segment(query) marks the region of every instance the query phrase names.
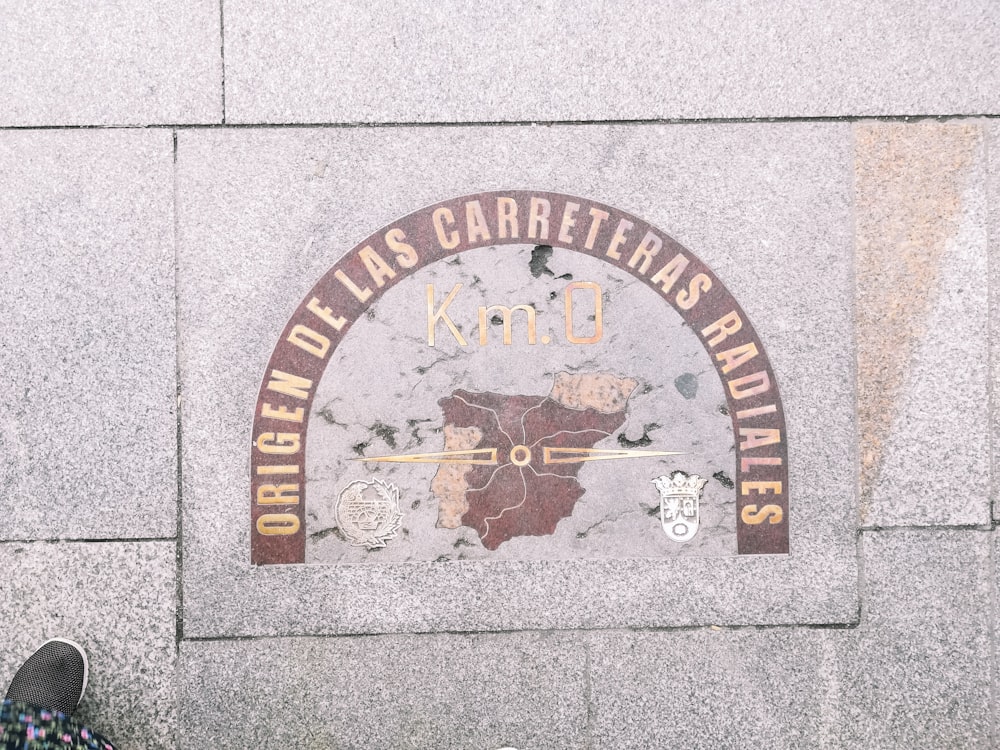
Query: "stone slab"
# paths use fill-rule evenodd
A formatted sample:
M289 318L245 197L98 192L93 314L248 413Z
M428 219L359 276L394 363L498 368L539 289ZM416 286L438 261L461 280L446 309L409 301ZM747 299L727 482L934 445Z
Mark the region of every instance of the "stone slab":
M820 5L791 2L730 4L722 2L612 3L553 1L498 12L493 6L450 0L423 9L393 0L346 4L329 0L296 7L272 0L226 4L226 92L228 121L245 123L468 122L863 116L875 115L990 114L1000 110L1000 73L995 66L1000 10L988 0L949 5L894 0L873 5L842 0Z
M241 747L431 748L446 749L544 748L573 750L587 746L586 651L575 638L563 634L517 634L495 635L425 635L184 642L181 649L181 748L202 748L218 743L224 726L226 746Z
M48 638L67 637L80 643L87 651L90 668L89 686L76 716L113 741L120 750L148 750L174 748L177 720L175 675L176 597L176 548L173 542L0 543L0 566L4 571L4 584L0 588L0 631L4 632L5 646L0 655L0 683L4 690L24 659Z
M982 120L957 123L859 123L856 127L856 237L858 287L859 395L862 471L862 522L869 526L988 524L990 520L989 342L981 333L989 329L987 239L986 151Z
M183 400L185 633L190 637L545 628L687 625L712 623L847 622L856 618L855 494L853 341L850 332L850 126L840 124L676 126L569 126L499 130L486 128L290 129L271 131L181 131L178 143L180 356ZM287 319L311 286L349 248L391 220L443 198L513 185L592 195L660 226L714 269L752 319L780 380L788 423L793 518L790 556L661 559L520 561L250 567L248 522L250 425L264 367Z
M0 256L8 292L0 300L4 329L0 368L12 379L0 399L0 451L5 457L0 473L5 491L0 503L0 539L87 539L172 537L176 535L176 359L174 335L174 285L172 139L169 131L110 130L100 131L64 130L56 131L10 131L0 134Z
M219 4L216 0L93 2L39 2L16 0L4 4L4 22L0 26L0 126L136 125L222 122L222 73Z
M863 534L864 579L862 619L858 628L701 629L690 631L631 633L608 632L590 635L594 746L622 748L677 747L694 748L743 747L794 748L991 748L991 611L983 605L992 595L991 532L963 531L887 531Z

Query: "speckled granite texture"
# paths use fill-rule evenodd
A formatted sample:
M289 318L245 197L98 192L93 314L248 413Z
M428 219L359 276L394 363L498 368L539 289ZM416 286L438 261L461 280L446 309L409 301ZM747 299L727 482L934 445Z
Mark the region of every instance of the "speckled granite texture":
M0 614L0 688L41 640L60 635L81 641L90 653L91 685L78 714L126 750L273 747L517 750L560 748L998 748L998 650L997 353L1000 220L1000 82L997 67L1000 6L993 2L724 2L492 4L243 0L42 2L0 2ZM616 528L613 470L582 473L583 505L549 547L519 540L493 556L467 526L432 542L415 538L388 554L347 548L332 505L353 455L441 449L441 398L460 387L534 396L546 392L526 364L505 380L476 376L495 364L487 346L463 367L454 351L408 368L403 361L424 348L420 322L398 295L350 331L311 414L326 432L307 446L309 565L251 566L250 476L255 404L269 357L296 308L342 254L403 215L454 196L515 188L583 196L632 213L673 237L714 271L754 324L780 385L787 429L791 554L731 555L737 507L724 482L735 459L709 358L675 317L663 340L625 345L615 368L655 386L628 406L620 445L651 449L679 430L711 480L703 537L684 549L628 535L657 528L654 486L639 471L621 486L635 517ZM539 335L551 333L550 299L567 259L526 242L502 257L486 249L463 270L467 294L452 311L470 334L477 307L499 303L476 283L541 309ZM370 475L400 478L414 535L436 530L435 467L407 485L405 469L385 463ZM413 367L448 370L440 379L407 399ZM654 429L650 415L689 404L694 415ZM656 391L656 346L676 354ZM412 289L459 271L430 264ZM628 278L606 273L601 288L626 289ZM627 334L655 340L657 327L643 323ZM567 363L588 373L601 363L582 356ZM607 296L610 342L617 312Z

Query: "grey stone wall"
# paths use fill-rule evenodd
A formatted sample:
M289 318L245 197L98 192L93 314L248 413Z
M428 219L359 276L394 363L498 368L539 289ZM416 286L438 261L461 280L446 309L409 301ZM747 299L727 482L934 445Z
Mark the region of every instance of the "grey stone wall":
M996 248L1000 238L1000 7L992 2L740 2L437 4L207 0L44 3L0 0L0 368L6 384L0 396L0 628L0 683L45 637L69 636L89 647L93 677L80 714L127 749L228 747L541 748L987 748L996 746L996 470ZM781 381L790 434L792 553L778 559L691 556L656 566L629 560L592 564L513 564L484 572L474 565L252 567L249 562L248 460L254 400L271 350L300 299L345 251L403 214L452 196L509 187L589 195L660 226L711 266L751 316Z

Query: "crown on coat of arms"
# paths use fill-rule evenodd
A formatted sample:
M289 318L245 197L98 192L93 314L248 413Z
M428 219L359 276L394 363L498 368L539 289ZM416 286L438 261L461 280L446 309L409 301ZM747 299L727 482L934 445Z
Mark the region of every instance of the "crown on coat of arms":
M703 478L696 474L689 474L680 470L676 470L667 477L662 476L652 480L657 489L663 497L698 498L708 480Z

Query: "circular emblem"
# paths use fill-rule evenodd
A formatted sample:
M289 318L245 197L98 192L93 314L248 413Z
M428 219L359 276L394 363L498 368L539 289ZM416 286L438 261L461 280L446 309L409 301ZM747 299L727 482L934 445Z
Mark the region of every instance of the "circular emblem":
M391 484L375 479L371 481L353 481L342 490L335 507L336 518L341 531L350 543L355 546L363 546L369 549L384 548L387 541L396 537L402 517L398 504L399 494L398 488Z

